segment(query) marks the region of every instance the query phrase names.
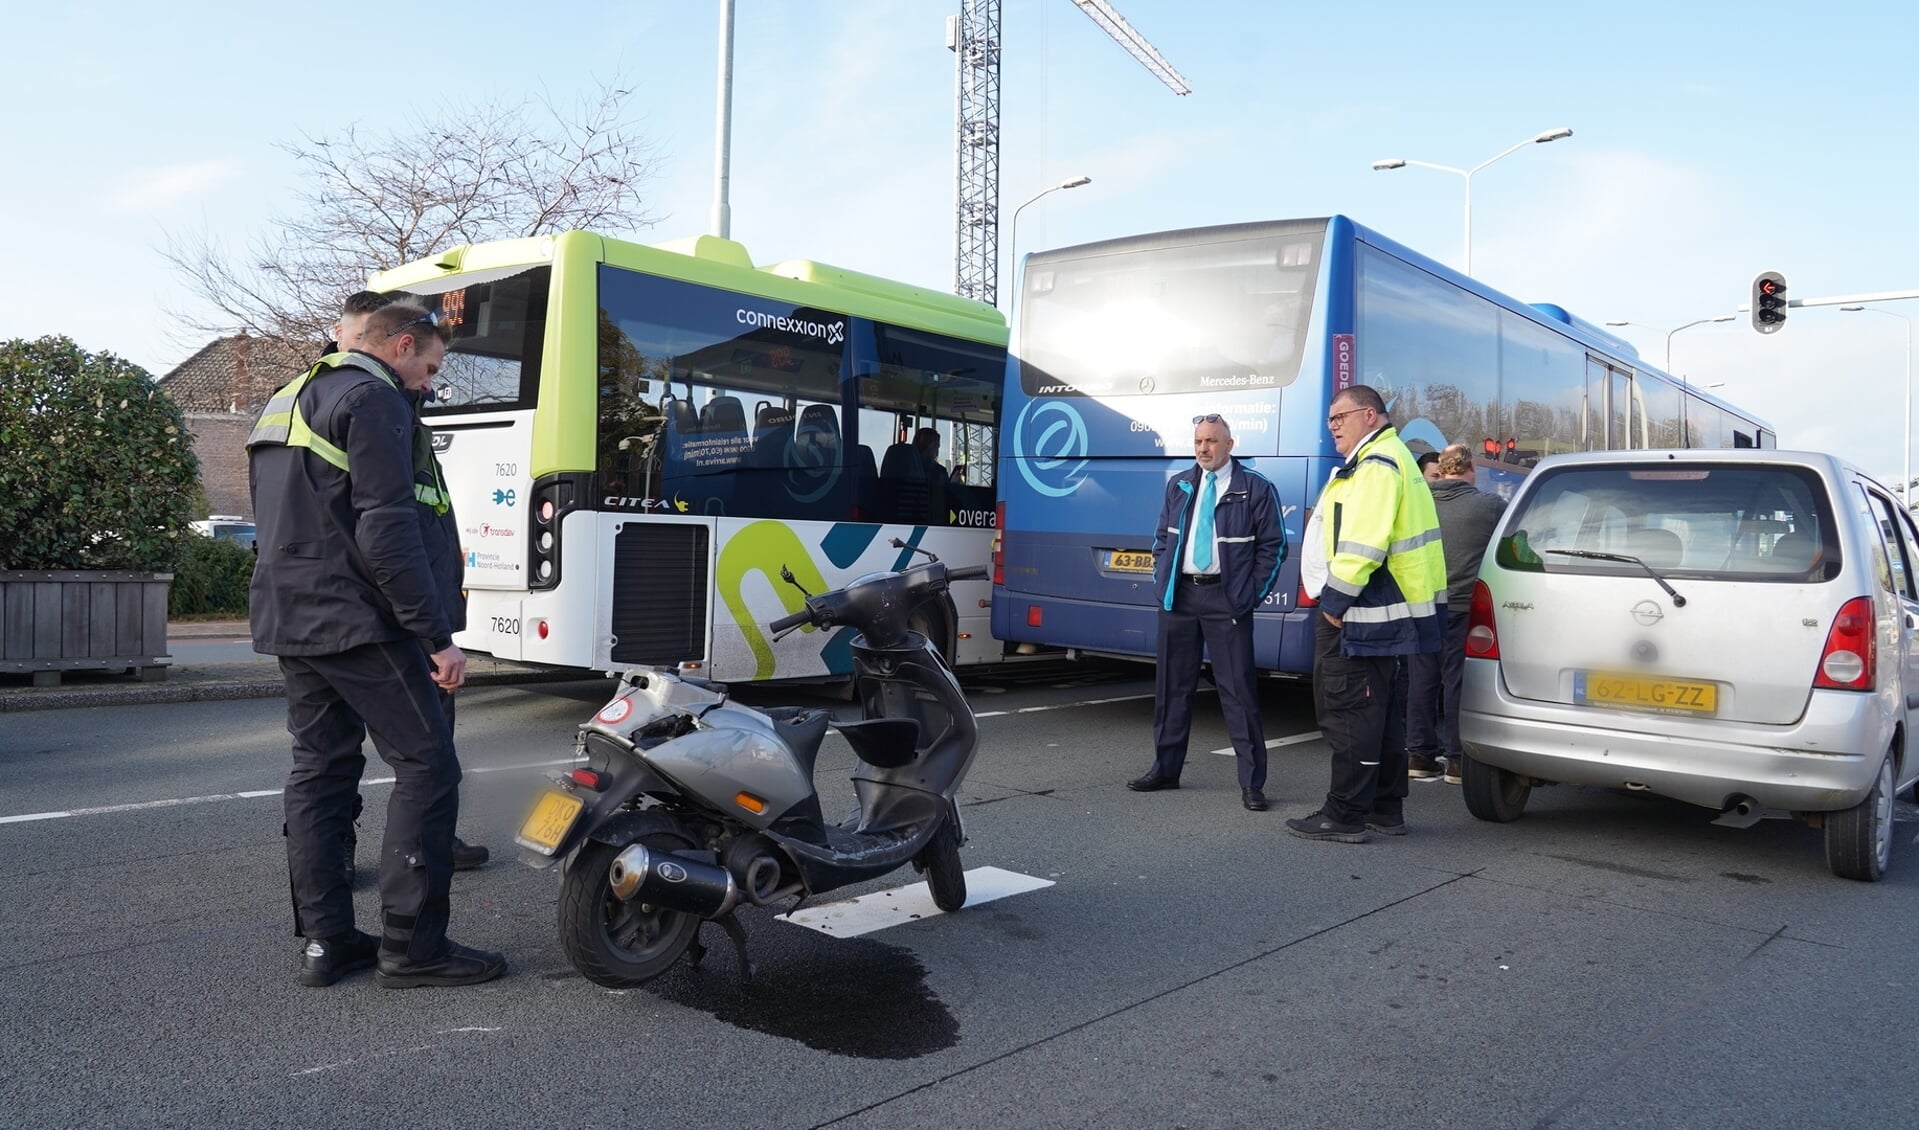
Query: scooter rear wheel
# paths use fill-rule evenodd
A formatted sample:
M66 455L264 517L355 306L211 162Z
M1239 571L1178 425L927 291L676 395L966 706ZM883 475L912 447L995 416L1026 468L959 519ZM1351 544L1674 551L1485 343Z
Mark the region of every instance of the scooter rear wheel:
M941 911L954 912L964 906L967 895L965 876L959 853L956 830L951 823L943 823L915 860L924 871L934 903Z
M563 878L558 910L558 927L563 950L576 969L593 983L610 988L635 988L665 972L675 964L695 940L701 921L696 915L618 899L609 885L608 875L613 859L623 847L590 840L571 861ZM665 851L685 850L693 846L676 834L652 831L639 837L638 843Z

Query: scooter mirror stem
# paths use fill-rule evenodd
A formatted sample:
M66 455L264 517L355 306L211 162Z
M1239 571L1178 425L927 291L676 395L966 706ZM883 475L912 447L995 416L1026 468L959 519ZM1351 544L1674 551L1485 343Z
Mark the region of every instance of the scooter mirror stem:
M797 589L801 592L803 596L809 597L812 595L798 582L788 566L782 564L780 575L783 580Z
M935 562L939 560L937 556L929 550L916 545L910 545L897 537L890 539L890 546L897 549L908 549L915 553L922 554Z

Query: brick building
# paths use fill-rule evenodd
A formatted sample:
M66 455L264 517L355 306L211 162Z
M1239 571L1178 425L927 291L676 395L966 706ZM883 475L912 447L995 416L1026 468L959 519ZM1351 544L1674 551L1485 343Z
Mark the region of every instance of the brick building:
M312 346L277 339L237 335L214 340L158 381L183 411L201 467L201 482L210 513L252 517L244 444L257 412L274 390L307 366L315 352Z

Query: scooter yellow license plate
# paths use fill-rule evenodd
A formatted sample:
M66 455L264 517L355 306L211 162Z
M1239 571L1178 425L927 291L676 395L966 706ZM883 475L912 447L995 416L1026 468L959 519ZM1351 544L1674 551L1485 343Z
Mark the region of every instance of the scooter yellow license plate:
M541 795L523 824L516 839L519 844L545 855L552 855L570 831L585 805L584 800L576 795L558 791L547 791Z

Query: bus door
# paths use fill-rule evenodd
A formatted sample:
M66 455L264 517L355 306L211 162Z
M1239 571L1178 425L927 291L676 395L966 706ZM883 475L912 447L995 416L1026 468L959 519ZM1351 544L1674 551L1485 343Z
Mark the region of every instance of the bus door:
M1616 450L1647 447L1647 421L1644 407L1636 402L1636 389L1633 375L1630 371L1614 368L1602 359L1589 356L1586 385L1586 430L1585 445L1588 450Z

